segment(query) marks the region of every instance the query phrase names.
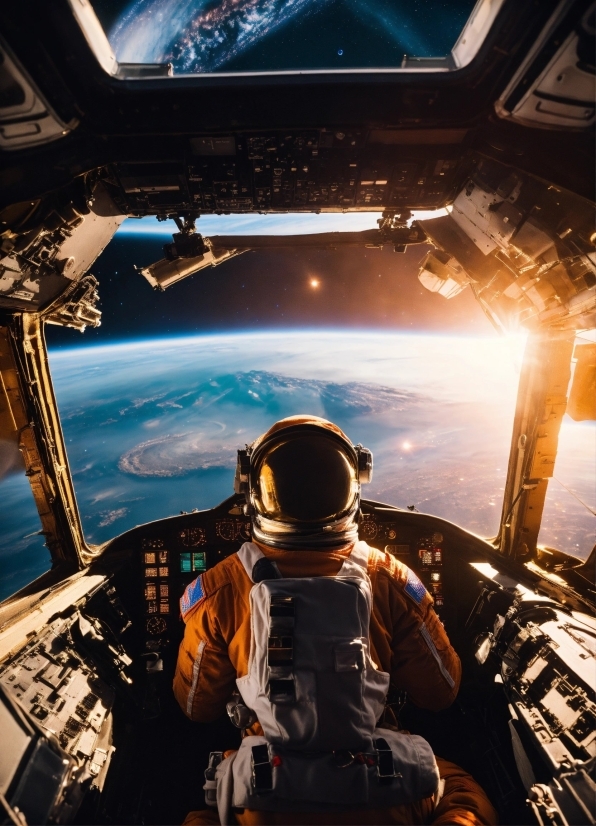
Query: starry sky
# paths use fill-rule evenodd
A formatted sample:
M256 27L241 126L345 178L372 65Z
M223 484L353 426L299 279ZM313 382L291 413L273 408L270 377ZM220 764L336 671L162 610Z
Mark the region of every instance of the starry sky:
M417 280L418 266L428 247L412 246L403 254L394 253L389 246L382 249L352 248L341 250L286 250L246 253L215 268L209 267L161 292L155 291L133 267L147 265L163 257L163 245L168 236L118 234L90 269L100 282L102 325L95 329L88 328L82 337L78 331L48 325L46 329L49 347L77 346L115 340L131 340L180 334L289 328L403 330L490 335L494 332L469 289L449 301L424 289Z

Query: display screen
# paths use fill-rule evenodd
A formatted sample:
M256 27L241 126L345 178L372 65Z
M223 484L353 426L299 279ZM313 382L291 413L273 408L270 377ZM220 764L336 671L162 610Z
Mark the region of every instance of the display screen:
M205 552L182 552L180 555L180 570L182 573L201 572L205 571L207 567L206 555Z

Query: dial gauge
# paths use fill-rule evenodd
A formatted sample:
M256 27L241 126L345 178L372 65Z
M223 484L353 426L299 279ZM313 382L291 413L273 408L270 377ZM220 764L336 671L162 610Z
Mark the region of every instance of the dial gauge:
M162 633L166 630L167 626L166 622L163 618L154 616L149 618L146 623L146 628L149 634L156 636Z

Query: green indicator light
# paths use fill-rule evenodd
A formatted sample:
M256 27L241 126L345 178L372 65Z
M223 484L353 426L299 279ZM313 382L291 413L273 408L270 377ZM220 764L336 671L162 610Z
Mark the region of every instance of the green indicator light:
M205 552L192 552L192 563L193 571L205 571L207 567L206 562L206 556Z
M191 553L180 553L180 571L184 573L189 573L192 571L191 562Z

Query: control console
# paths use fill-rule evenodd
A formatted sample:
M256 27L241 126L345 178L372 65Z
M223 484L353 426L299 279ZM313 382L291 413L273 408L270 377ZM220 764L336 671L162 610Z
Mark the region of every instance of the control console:
M596 665L596 622L592 616L568 609L562 604L533 592L506 576L497 576L489 564L474 565L481 574L492 576L475 605L473 615L489 618L493 625L477 638L476 659L481 664L492 662L498 669L495 680L502 683L509 705L510 718L509 725L516 765L539 824L593 822L594 814L596 755L596 694L594 680Z

